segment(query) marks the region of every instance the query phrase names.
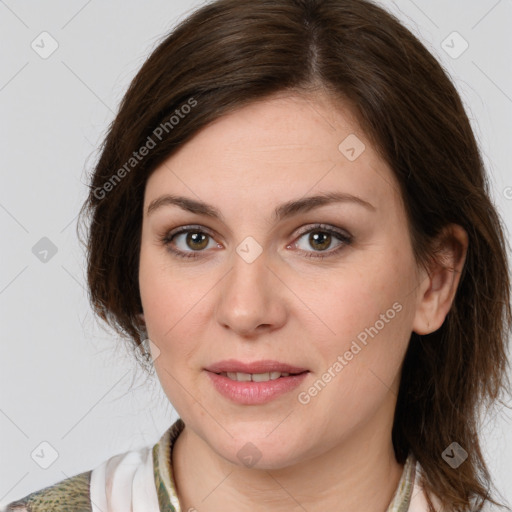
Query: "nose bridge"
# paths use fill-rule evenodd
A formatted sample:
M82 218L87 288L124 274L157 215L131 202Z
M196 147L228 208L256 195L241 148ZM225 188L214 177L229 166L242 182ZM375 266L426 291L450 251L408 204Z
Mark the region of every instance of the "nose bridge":
M271 298L267 296L268 276L269 270L267 266L268 262L268 255L258 243L254 239L246 240L238 245L232 259L232 269L226 283L228 288L225 295L230 294L231 300L240 301L244 308L248 310L261 306L255 302L264 301ZM251 304L255 305L251 308Z
M282 322L284 311L284 305L280 303L275 278L268 266L269 256L255 239L248 237L238 245L232 256L232 266L221 287L217 313L218 321L225 326L239 332L247 333L261 325L274 326Z

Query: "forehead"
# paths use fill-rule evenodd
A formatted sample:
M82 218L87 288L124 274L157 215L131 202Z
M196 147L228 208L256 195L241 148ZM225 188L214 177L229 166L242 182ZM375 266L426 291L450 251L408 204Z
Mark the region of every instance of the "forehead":
M145 204L162 192L170 191L208 201L224 194L230 196L230 202L237 207L244 201L246 206L274 204L319 192L342 192L362 196L374 203L388 201L396 195L397 189L393 173L377 153L361 129L353 110L346 104L333 101L323 95L309 96L287 94L275 96L243 107L218 119L202 129L188 142L154 171L147 182Z
M340 155L338 145L344 135L357 132L362 140L364 136L353 110L347 103L335 102L323 94L311 95L301 95L280 93L269 98L252 103L222 117L200 130L194 137L193 144L196 148L202 146L218 159L235 151L240 159L245 156L249 159L260 158L273 161L301 161L309 156L319 157L319 150L325 159L338 159ZM185 146L179 151L186 154L187 159L194 158L193 152ZM220 141L225 142L223 146L217 145Z

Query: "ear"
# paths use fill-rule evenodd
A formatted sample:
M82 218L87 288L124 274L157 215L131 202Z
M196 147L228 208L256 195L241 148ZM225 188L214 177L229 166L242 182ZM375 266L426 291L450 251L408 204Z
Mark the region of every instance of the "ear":
M435 262L428 271L424 273L418 292L416 311L413 324L413 331L420 335L432 333L441 327L453 303L460 280L461 273L466 259L468 244L468 236L466 232L460 225L450 224L442 231L437 240L435 256Z

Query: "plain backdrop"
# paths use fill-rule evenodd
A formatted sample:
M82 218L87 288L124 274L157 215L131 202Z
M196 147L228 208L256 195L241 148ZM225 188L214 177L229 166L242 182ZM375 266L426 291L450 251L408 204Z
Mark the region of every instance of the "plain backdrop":
M0 290L1 332L0 367L0 503L6 503L65 478L93 468L114 454L153 444L177 417L155 378L147 382L122 342L97 322L87 301L83 253L75 232L78 211L86 195L86 174L96 162L98 147L128 85L148 55L175 24L203 2L188 0L109 1L63 0L32 1L0 0L0 225L1 229ZM512 223L512 174L510 166L512 123L512 78L510 65L512 2L505 0L400 0L379 2L399 17L442 63L459 89L478 139L491 179L493 198L509 230ZM483 433L484 449L497 490L512 504L512 411L499 407L486 419Z

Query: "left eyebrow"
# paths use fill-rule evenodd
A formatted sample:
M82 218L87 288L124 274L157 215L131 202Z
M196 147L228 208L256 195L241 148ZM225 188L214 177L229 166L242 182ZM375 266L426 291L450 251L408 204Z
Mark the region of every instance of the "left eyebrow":
M347 193L332 192L310 196L287 202L280 205L274 210L273 217L273 221L277 222L301 213L304 213L319 207L335 203L354 203L374 212L377 209L369 202L359 197ZM224 222L223 216L217 208L212 205L184 196L178 196L167 194L157 198L150 203L147 209L147 215L151 214L155 210L165 205L175 205L186 211L216 219Z
M274 212L274 220L279 221L300 213L304 213L316 208L330 204L349 202L365 207L365 208L375 212L376 208L370 203L357 196L346 193L332 192L318 195L305 197L300 199L287 202L276 208Z

